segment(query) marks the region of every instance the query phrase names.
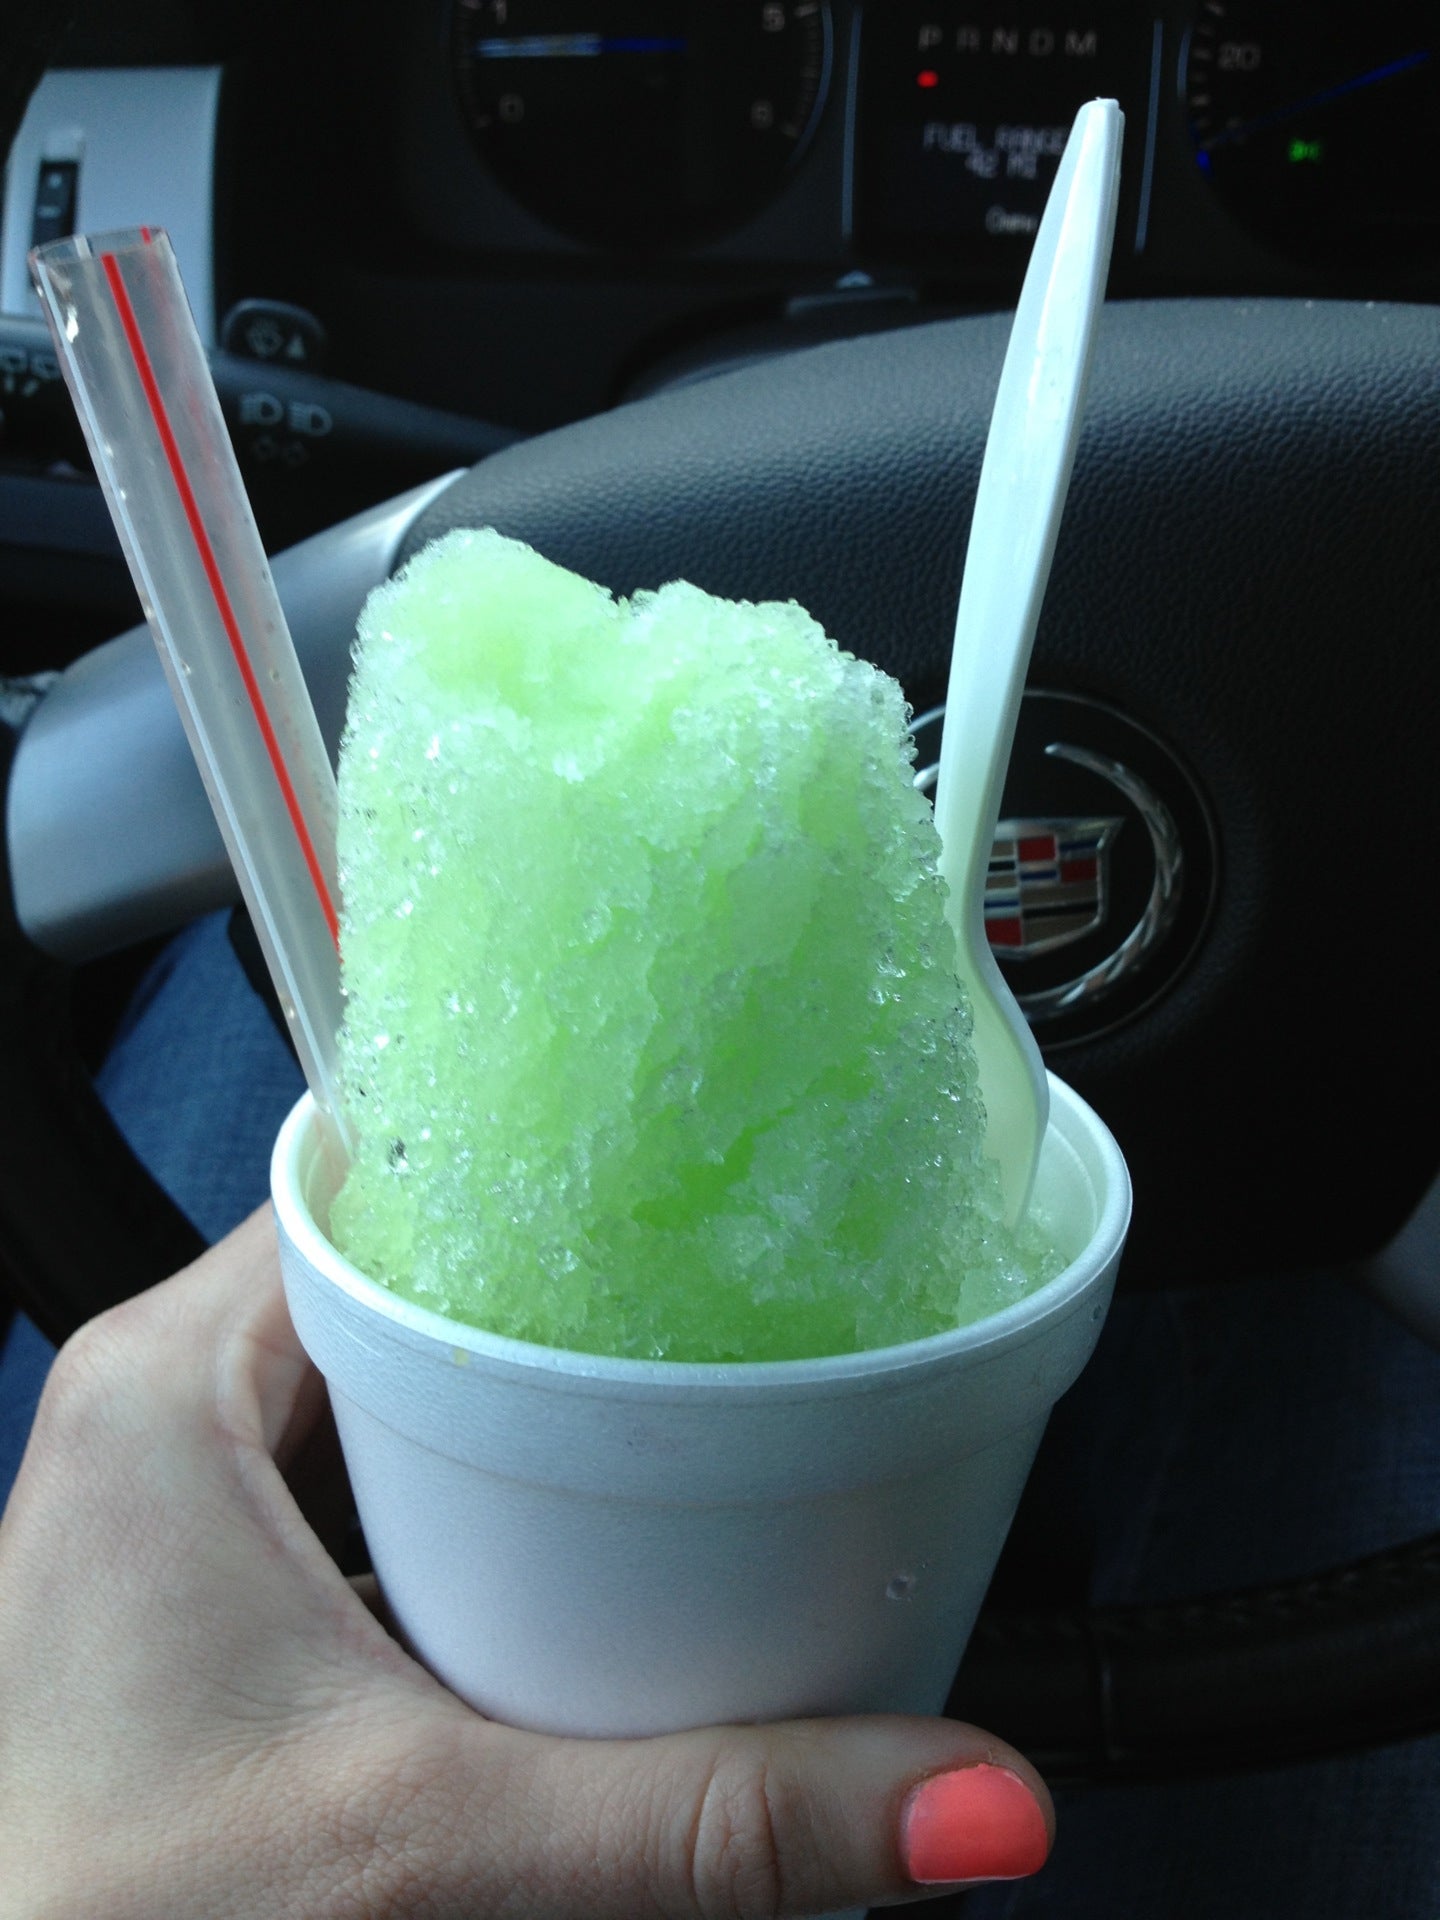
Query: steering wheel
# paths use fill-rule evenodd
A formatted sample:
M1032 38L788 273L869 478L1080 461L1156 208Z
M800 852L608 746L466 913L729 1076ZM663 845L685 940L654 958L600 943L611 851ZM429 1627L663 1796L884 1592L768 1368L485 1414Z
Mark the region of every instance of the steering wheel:
M1393 1236L1440 1168L1440 1013L1422 921L1426 852L1440 841L1440 787L1431 770L1440 693L1440 308L1184 299L1113 306L1103 315L1084 429L1032 668L1032 698L1006 798L1019 933L1012 970L1052 1066L1106 1117L1130 1160L1137 1206L1123 1284L1242 1283L1247 1273L1338 1264L1370 1254ZM799 599L843 645L896 674L919 712L941 699L972 500L1009 317L983 315L805 349L683 384L523 444L291 557L276 577L298 607L332 738L354 606L372 580L446 528L489 523L623 593L683 576L728 597ZM1440 1684L1428 1651L1440 1624L1440 1541L1425 1541L1300 1584L1146 1611L986 1617L962 1672L954 1702L1063 1775L1204 1768L1241 1748L1252 1764L1440 1728ZM34 1116L6 1181L0 1239L16 1281L53 1332L172 1269L194 1238L113 1134L64 1038L64 968L109 935L36 931L36 795L90 794L81 867L123 871L155 806L117 761L146 674L169 701L143 637L78 663L19 732L11 794L4 1101ZM194 780L169 886L154 887L124 933L152 932L224 892L223 856ZM1065 896L1067 939L1044 945L1059 918L1030 887L1037 859ZM42 858L64 865L63 830Z

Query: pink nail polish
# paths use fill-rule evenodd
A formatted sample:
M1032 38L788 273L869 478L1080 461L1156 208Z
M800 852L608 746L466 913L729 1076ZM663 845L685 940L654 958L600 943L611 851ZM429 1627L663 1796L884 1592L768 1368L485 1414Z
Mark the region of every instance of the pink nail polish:
M902 1810L900 1844L902 1861L909 1879L921 1886L967 1881L1017 1879L1037 1871L1049 1853L1049 1838L1042 1810L1025 1782L1013 1771L993 1764L977 1764L934 1776L913 1788Z

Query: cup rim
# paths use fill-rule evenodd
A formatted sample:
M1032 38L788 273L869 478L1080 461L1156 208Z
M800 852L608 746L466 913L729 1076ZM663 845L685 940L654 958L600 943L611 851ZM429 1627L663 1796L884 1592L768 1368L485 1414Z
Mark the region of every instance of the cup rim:
M360 1306L453 1356L482 1356L504 1366L592 1381L693 1389L698 1385L807 1385L904 1370L1007 1342L1069 1310L1119 1253L1132 1210L1129 1174L1119 1147L1101 1118L1065 1083L1049 1072L1050 1124L1072 1153L1079 1153L1070 1133L1084 1134L1102 1176L1094 1181L1101 1204L1086 1248L1049 1282L999 1311L964 1326L913 1341L848 1353L799 1359L743 1362L683 1361L616 1357L540 1345L456 1321L407 1299L365 1275L336 1248L317 1223L305 1196L303 1155L314 1155L318 1109L312 1094L304 1094L282 1123L271 1158L271 1199L281 1229L305 1263Z

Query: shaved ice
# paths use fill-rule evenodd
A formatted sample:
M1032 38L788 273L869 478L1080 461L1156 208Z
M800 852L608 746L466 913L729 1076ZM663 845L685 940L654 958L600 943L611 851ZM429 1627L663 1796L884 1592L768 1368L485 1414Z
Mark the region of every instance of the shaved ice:
M929 805L914 787L907 707L894 681L839 649L798 605L729 603L680 581L624 601L488 529L447 535L371 596L362 616L340 770L343 977L342 1081L359 1148L329 1221L335 1244L361 1270L422 1306L507 1336L597 1354L702 1361L795 1359L896 1343L950 1329L1007 1305L1060 1267L1038 1227L1004 1227L996 1171L982 1155L984 1122Z

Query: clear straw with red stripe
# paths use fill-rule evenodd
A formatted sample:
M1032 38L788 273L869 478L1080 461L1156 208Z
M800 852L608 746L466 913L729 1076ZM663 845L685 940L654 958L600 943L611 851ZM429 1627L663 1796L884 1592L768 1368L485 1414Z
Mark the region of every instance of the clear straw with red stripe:
M343 1143L347 1132L336 1091L336 1040L340 1011L335 779L274 584L168 238L158 228L57 241L31 253L31 267L92 456L194 753L312 1091Z

